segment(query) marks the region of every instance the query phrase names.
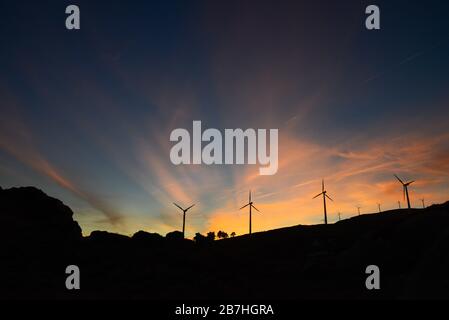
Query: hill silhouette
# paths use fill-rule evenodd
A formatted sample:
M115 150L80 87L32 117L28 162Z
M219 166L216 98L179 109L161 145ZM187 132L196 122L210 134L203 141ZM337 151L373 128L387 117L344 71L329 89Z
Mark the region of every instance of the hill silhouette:
M136 299L203 299L217 298L240 299L310 299L449 298L449 202L424 209L396 210L351 218L331 225L296 226L214 241L195 241L179 238L179 231L170 233L166 237L141 231L130 237L102 231L93 231L89 237L82 237L80 228L72 217L72 211L60 201L50 197L35 187L0 189L0 221L2 229L0 241L0 298L105 299L109 298ZM381 272L381 290L371 292L365 288L365 267L371 264L379 265ZM68 291L65 287L65 267L71 264L79 266L81 273L81 290Z

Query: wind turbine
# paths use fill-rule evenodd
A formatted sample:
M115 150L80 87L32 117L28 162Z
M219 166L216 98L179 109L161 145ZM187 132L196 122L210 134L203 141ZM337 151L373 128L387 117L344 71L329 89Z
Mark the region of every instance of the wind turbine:
M398 208L401 209L401 202L400 201L396 202L398 203Z
M425 207L425 199L423 198L421 199L423 210Z
M358 214L360 217L360 211L361 207L360 206L356 206L356 207L358 210Z
M185 237L185 222L186 212L191 208L196 205L194 204L189 207L185 209L182 208L182 207L175 203L172 203L181 210L183 211L183 226L182 230L183 238Z
M378 210L380 214L381 212L381 205L382 204L378 203Z
M326 196L329 200L334 201L327 195L327 191L325 189L324 182L324 178L322 181L322 192L318 194L314 197L312 198L314 199L320 196L321 194L323 197L324 215L324 221L327 226L327 213L326 200Z
M414 182L415 182L414 180L407 182L406 183L401 180L397 175L394 175L402 185L403 187L404 201L406 196L407 200L407 202L409 210L411 208L410 203L409 195L408 190L408 186Z
M338 221L341 221L341 214L342 213L338 212Z
M251 191L249 191L249 199L248 203L239 209L240 210L248 206L249 206L249 234L253 233L252 232L252 209L253 207L256 211L260 212L253 204L251 197Z

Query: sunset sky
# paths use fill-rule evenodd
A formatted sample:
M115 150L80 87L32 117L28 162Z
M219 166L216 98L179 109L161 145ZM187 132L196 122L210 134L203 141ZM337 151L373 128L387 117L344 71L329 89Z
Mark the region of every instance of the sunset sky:
M377 212L377 202L385 209L397 208L398 199L405 206L400 185L392 174L397 174L405 180L417 180L409 187L412 206L421 207L421 197L429 204L449 201L449 3L445 1L374 1L381 8L381 31L368 31L365 27L365 7L373 3L365 1L272 1L1 1L0 10L0 187L7 188L17 186L36 186L71 207L86 236L96 229L129 234L142 230L164 234L182 228L182 215L172 202L185 206L197 204L187 215L186 236L220 230L242 234L248 231L248 213L237 209L245 204L251 188L256 207L262 212L253 214L253 232L294 225L323 223L322 200L311 198L321 191L321 179L325 179L327 191L334 201L328 203L329 221L334 222L339 211L344 218L356 215L358 204L363 214ZM170 161L170 132L177 128L191 129L193 120L201 120L204 128L279 129L279 170L275 176L259 176L259 165L193 165L175 166ZM78 4L81 11L81 31L65 30L65 6Z

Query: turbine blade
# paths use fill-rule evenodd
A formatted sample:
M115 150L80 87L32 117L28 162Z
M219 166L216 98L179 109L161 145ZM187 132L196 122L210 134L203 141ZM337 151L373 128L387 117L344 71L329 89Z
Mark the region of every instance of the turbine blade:
M316 195L316 196L311 199L314 199L323 194L323 192Z
M324 184L324 179L322 179L322 191L323 193L325 189Z
M332 201L334 200L329 196L328 196L326 192L325 196Z
M249 192L249 202L251 202L251 189Z
M185 210L180 206L177 204L173 202L174 205L183 211Z
M404 183L395 173L394 175L401 184L405 184Z
M415 182L415 180L413 180L411 181L406 183L407 186Z
M261 212L253 205L251 205L253 209L254 208L256 211Z
M184 210L187 211L194 206L196 205L194 204L192 205L186 209Z
M245 205L238 210L240 210L248 206L249 205L251 205L249 203Z

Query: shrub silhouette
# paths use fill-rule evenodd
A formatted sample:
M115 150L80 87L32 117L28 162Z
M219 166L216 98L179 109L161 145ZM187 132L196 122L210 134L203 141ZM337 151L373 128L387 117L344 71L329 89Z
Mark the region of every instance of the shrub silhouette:
M144 247L151 247L159 245L163 242L164 238L164 237L157 233L150 233L143 231L138 231L131 238L133 242L134 243L139 246Z
M207 235L207 239L212 241L215 240L215 232L208 232Z
M200 233L196 233L194 238L193 239L196 243L200 244L206 242L207 240L207 238L203 235Z
M223 231L218 231L217 236L219 239L225 239L229 237L227 233Z
M183 240L184 238L184 236L182 232L180 231L173 231L166 234L166 238L169 240L177 240L175 241Z
M201 245L205 244L209 244L213 243L215 238L215 234L213 232L209 232L207 236L205 236L200 233L196 233L195 237L193 239L197 244Z

